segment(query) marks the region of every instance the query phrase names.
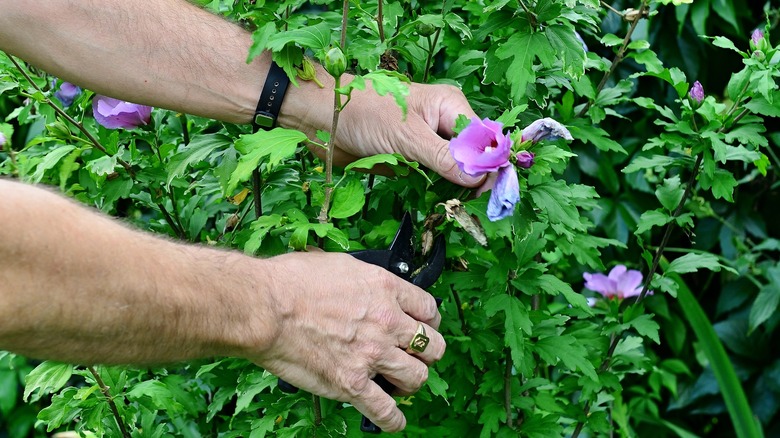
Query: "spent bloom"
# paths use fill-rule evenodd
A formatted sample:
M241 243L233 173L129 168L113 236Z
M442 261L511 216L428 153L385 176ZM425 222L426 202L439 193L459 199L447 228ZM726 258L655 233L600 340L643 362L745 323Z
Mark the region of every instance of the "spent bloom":
M569 131L565 126L551 118L543 118L535 121L522 130L522 135L521 142L530 141L534 143L544 140L553 140L561 138L568 140L572 140L573 139Z
M471 176L481 176L487 173L496 171L501 168L509 165L509 157L511 152L512 142L510 138L502 133L503 124L487 119L481 120L477 117L473 117L470 124L459 133L457 137L453 138L450 143L450 152L461 170Z
M527 169L531 167L534 163L535 155L533 152L526 151L522 151L517 153L515 157L516 159L516 165L521 168Z
M62 82L59 88L55 91L54 96L66 107L71 105L75 99L81 92L81 88L69 82ZM52 82L52 86L56 86L56 78Z
M688 94L692 100L699 104L704 100L704 92L703 87L699 81L695 81Z
M517 173L512 166L507 166L499 169L496 181L490 196L487 209L487 216L492 221L496 221L512 215L516 203L520 201L519 183Z
M96 95L92 103L94 117L99 124L110 129L122 128L129 129L135 128L149 123L152 107L132 103L100 95Z
M615 298L620 299L637 296L641 294L643 277L639 271L635 270L629 270L623 265L617 265L606 275L599 273L584 273L585 287L600 294L607 299L611 299Z

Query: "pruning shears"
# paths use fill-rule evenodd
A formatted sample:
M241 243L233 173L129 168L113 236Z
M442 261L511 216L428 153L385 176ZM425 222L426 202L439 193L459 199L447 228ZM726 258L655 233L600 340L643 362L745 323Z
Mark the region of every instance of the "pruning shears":
M351 252L349 254L362 261L384 268L399 277L423 289L432 286L440 276L443 270L446 250L444 236L440 235L435 238L425 260L420 263L416 262L416 254L414 242L414 231L410 214L406 212L402 219L398 230L389 248L382 250L374 250L370 249ZM380 433L381 429L370 421L367 417L363 416L361 423L361 431L371 433ZM373 379L388 395L396 388L382 376L378 375ZM279 378L278 386L284 393L295 393L299 389ZM441 299L436 298L437 304L441 304Z

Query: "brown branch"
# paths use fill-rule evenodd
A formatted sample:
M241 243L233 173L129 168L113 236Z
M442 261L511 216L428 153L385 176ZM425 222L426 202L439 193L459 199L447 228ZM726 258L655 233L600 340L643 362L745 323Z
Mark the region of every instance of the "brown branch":
M106 155L111 156L106 149L85 127L70 116L50 99L46 97L44 93L15 59L10 55L6 54L6 55L27 80L43 97L43 102L53 108L55 112L73 125L87 137L94 147ZM135 174L131 166L121 158L117 157L117 161L128 173L132 179L135 179Z
M110 394L109 387L107 387L101 377L93 366L86 367L95 379L101 391L106 398L113 415L124 438L131 438L121 417L112 395Z
M384 42L385 38L383 22L383 0L378 0L378 7L377 18L378 30L380 42Z

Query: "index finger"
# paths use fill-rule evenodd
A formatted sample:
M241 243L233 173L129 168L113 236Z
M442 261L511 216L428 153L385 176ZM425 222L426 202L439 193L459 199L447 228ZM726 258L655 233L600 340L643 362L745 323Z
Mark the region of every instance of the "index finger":
M406 425L406 419L393 398L388 394L377 384L372 380L366 387L363 394L351 401L352 405L376 425L386 432L397 432L403 430Z

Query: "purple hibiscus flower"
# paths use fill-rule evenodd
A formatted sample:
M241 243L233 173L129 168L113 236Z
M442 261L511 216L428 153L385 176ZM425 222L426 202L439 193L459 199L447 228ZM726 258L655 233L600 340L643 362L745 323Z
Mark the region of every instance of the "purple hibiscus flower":
M148 106L136 104L100 95L96 95L92 103L94 117L99 124L107 128L112 129L120 128L129 129L135 128L149 123L152 108Z
M617 265L606 275L599 273L584 273L585 287L599 293L604 297L610 299L616 298L619 299L641 295L643 276L638 270L629 270L623 265Z
M516 165L521 168L527 169L531 167L534 163L535 155L533 152L525 151L521 151L516 154Z
M519 185L518 176L513 166L507 166L500 169L489 199L487 210L487 216L492 221L496 221L512 215L516 203L520 201Z
M551 118L543 118L535 121L522 130L521 142L530 141L534 143L544 140L554 140L560 138L568 140L572 140L573 138L568 130L565 126Z
M56 92L55 90L54 96L66 107L71 105L75 99L81 92L81 88L69 82L62 82ZM52 82L52 86L56 86L56 78Z
M699 104L703 101L705 96L702 84L698 81L695 81L693 85L689 91L689 95L692 100Z
M487 119L481 120L477 117L473 117L470 124L460 132L458 136L450 141L450 152L461 170L471 176L481 176L489 172L494 172L503 167L508 166L512 143L511 139L502 133L503 124Z

